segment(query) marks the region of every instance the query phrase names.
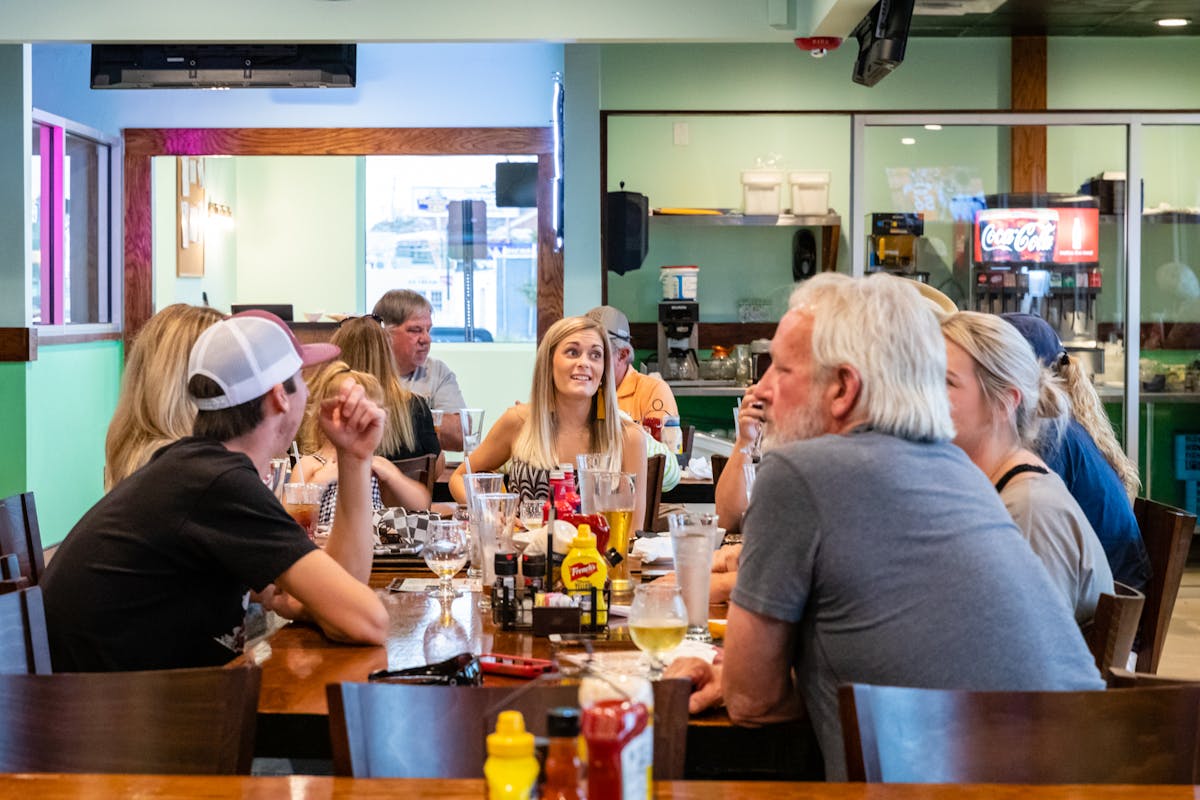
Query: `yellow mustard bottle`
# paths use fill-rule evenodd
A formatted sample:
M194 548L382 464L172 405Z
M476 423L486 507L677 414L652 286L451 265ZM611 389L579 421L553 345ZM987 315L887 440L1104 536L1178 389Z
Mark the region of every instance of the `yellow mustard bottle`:
M534 736L526 730L522 714L518 711L506 710L499 713L495 732L488 735L486 740L487 758L484 764L484 770L489 800L529 800L535 788L540 768L534 753Z
M587 524L581 524L562 563L561 574L563 585L568 595L586 597L589 604L592 596L591 589L595 588L596 607L592 609L587 603L584 607L581 621L583 625L607 626L607 606L603 592L607 580L608 564L597 548L595 536Z

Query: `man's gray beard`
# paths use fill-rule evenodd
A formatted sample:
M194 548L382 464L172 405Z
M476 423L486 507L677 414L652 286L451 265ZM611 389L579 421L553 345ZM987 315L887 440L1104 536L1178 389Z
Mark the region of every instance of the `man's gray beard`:
M773 421L767 426L762 445L764 452L794 442L818 437L829 432L829 426L818 403L813 402L784 420Z

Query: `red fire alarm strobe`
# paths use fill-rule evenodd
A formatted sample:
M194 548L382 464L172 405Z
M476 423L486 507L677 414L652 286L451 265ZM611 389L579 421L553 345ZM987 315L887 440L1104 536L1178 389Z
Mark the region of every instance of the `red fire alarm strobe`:
M799 37L793 40L797 47L810 53L814 57L818 58L824 56L827 52L838 48L843 40L839 37L825 36L816 36L814 37Z

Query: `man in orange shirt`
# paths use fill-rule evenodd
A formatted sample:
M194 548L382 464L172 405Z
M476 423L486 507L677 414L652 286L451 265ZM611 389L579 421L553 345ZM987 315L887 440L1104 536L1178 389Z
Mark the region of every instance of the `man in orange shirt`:
M617 382L617 400L619 408L640 424L648 417L678 416L678 407L670 387L658 375L645 375L631 368L634 354L628 319L620 310L608 305L594 308L585 315L603 324L611 341L614 363L614 377Z

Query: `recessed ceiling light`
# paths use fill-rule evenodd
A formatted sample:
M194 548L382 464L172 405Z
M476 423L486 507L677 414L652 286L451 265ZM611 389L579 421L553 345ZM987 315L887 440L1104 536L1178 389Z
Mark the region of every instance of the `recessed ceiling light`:
M938 131L942 130L942 125L938 124L924 124L924 129L931 131Z
M1156 24L1161 27L1184 27L1190 24L1190 20L1185 18L1164 18L1156 20Z
M916 139L911 137L904 137L900 140L903 145L913 145L916 143Z

